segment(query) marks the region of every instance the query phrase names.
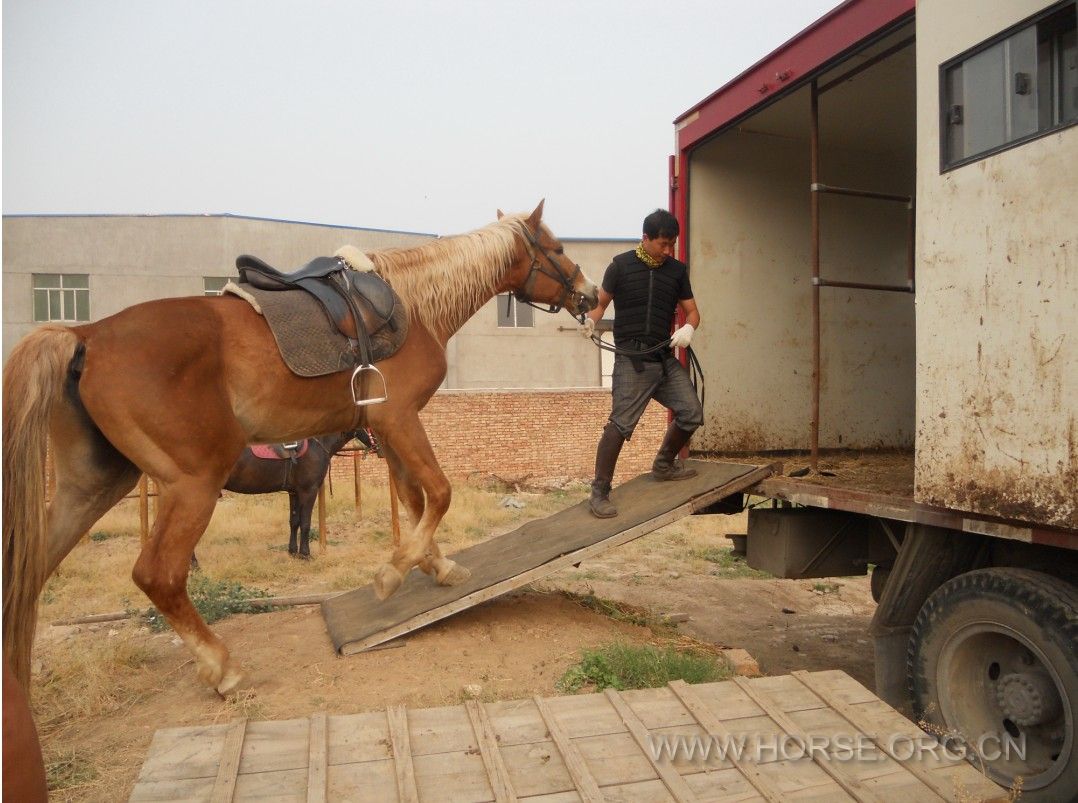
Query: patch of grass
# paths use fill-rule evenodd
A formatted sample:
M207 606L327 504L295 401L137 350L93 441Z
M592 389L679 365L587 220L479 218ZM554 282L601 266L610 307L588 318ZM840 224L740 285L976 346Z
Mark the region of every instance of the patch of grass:
M563 591L564 595L578 604L606 617L619 621L647 628L659 632L667 632L671 629L670 625L648 611L638 607L618 602L600 597L590 592L585 594Z
M770 574L749 567L744 558L735 554L728 548L713 546L690 550L690 557L700 559L716 565L718 571L711 572L718 576L736 578L742 577L751 578L770 578Z
M813 590L819 593L824 594L834 593L842 588L841 584L835 583L825 583L820 582L813 584Z
M556 684L557 691L564 693L576 693L584 689L599 691L608 688L620 690L660 687L677 678L688 683L710 682L725 679L733 673L722 659L714 655L692 649L680 650L670 647L616 643L592 650L583 651L581 660L569 668Z
M97 778L97 770L91 761L83 758L75 751L65 750L58 754L51 760L46 762L45 768L47 785L50 792L81 787L88 784Z
M269 597L268 593L260 589L247 588L237 582L218 581L209 577L202 572L193 572L188 577L187 590L193 604L206 623L211 624L236 613L260 613L271 609L265 607L250 605L250 599ZM152 631L163 631L169 626L167 620L154 608L150 608L144 615L144 620Z
M115 538L120 537L121 533L103 530L98 530L91 533L89 537L92 542L101 542Z

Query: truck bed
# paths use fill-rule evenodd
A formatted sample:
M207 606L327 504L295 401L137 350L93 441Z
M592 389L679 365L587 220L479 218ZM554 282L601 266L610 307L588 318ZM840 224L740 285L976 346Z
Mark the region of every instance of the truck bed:
M809 471L798 477L810 464L806 455L782 456L771 453L747 454L707 454L705 459L764 465L782 459L783 472L764 480L746 490L745 494L781 500L807 506L848 511L901 522L912 522L1030 543L1078 549L1078 532L919 503L913 499L913 451L895 450L820 453L817 473Z
M912 500L914 488L914 455L911 449L868 451L857 450L821 452L818 464L821 473L809 473L802 477L789 477L793 473L807 468L811 465L806 454L792 456L772 453L706 453L705 459L756 464L761 465L780 460L783 464L783 476L788 479L832 488L863 491Z

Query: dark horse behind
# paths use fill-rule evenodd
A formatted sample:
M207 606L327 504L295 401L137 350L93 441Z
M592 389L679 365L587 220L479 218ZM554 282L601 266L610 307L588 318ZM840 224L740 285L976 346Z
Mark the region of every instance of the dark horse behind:
M245 448L224 485L224 490L247 494L287 492L289 496L289 515L290 529L288 554L305 559L310 559L309 541L312 513L321 486L329 469L332 457L354 437L370 449L371 443L366 432L361 429L309 438L307 450L298 457L271 459L256 456L250 447Z

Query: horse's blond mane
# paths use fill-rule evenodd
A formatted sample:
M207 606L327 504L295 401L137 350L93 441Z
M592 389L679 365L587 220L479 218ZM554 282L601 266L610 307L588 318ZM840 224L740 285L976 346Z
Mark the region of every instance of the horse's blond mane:
M526 225L526 214L505 215L496 222L466 234L437 239L417 247L377 250L368 253L378 273L390 283L407 308L411 319L420 321L432 332L453 333L484 303L493 296L498 284L512 263L517 246L517 238L523 236Z

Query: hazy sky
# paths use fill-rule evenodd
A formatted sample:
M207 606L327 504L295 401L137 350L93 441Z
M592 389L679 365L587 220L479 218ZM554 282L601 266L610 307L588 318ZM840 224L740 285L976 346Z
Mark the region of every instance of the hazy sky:
M561 236L636 236L645 212L667 203L667 156L673 151L673 119L836 5L838 0L756 0L752 2L653 0L388 2L97 0L3 0L3 213L227 213L323 223L452 234L493 221L496 208L520 212L546 197L546 221Z

